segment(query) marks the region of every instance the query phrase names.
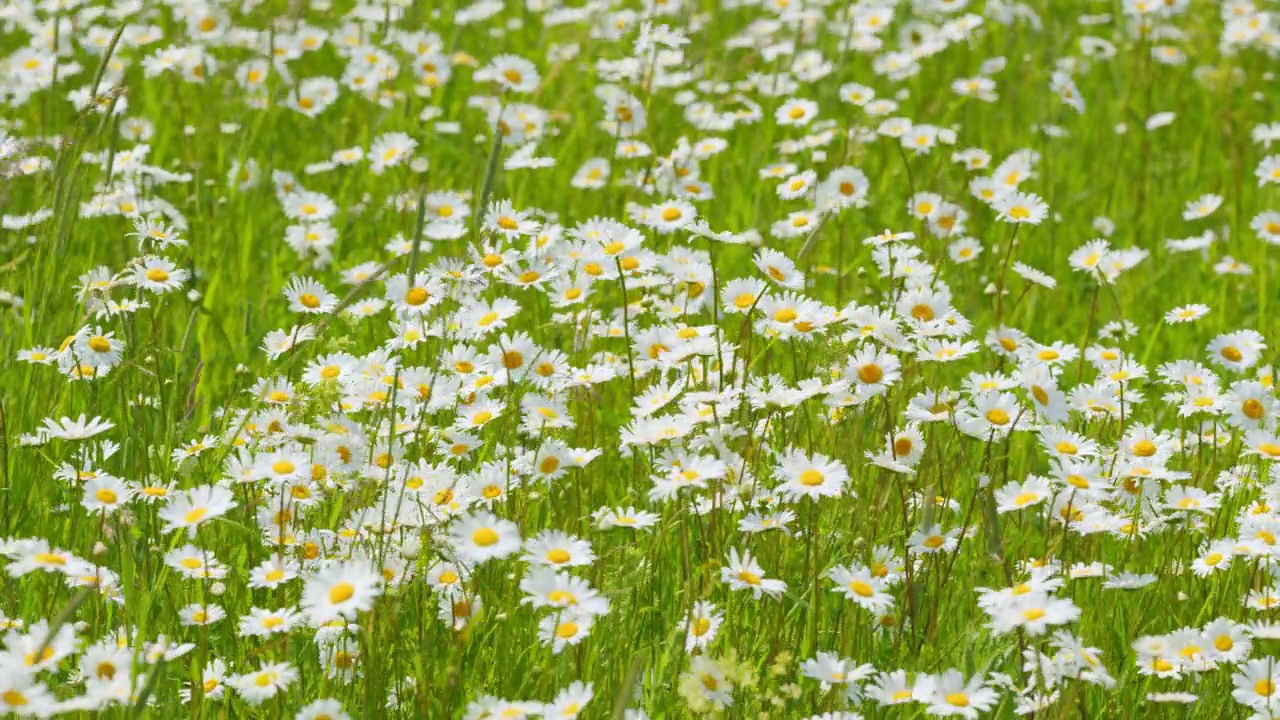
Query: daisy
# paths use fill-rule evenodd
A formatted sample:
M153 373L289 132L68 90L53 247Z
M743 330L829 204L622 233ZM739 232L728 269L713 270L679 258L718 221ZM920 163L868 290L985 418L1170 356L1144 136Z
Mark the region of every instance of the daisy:
M1171 309L1164 316L1165 322L1171 324L1178 324L1192 322L1197 320L1209 313L1210 309L1207 305L1201 304L1190 304Z
M1207 217L1217 210L1221 205L1223 201L1222 196L1214 194L1206 194L1197 199L1188 202L1182 216L1184 220L1188 220L1201 219Z
M180 269L172 262L162 257L146 256L137 261L129 272L129 281L136 286L153 293L162 294L180 287L189 278L186 270Z
M247 613L239 618L238 625L238 635L245 637L267 637L274 634L286 634L292 630L297 620L296 614L289 609L269 610L252 606Z
M821 497L837 497L841 495L848 480L848 474L843 464L818 453L807 457L799 451L793 450L779 458L777 472L784 482L779 491L796 498L807 497L815 500Z
M263 562L250 571L249 588L274 588L297 577L297 572L288 561L277 557L274 557Z
M888 593L890 586L883 578L878 577L869 569L857 566L842 567L838 566L828 570L826 576L836 584L835 590L839 592L860 607L874 613L880 613L892 607L895 601L892 595Z
M724 620L723 614L717 609L715 605L707 601L697 601L688 615L682 622L686 637L685 642L685 649L687 653L691 653L695 650L705 650L715 638Z
M539 622L538 633L539 640L545 645L551 645L552 654L558 654L569 646L580 644L588 635L594 621L594 616L587 614L580 614L570 610L547 616Z
M804 277L796 268L795 264L788 258L780 252L770 249L760 249L753 258L756 267L771 280L782 287L793 290L801 290L804 286Z
M114 422L98 417L86 421L86 414L81 414L75 419L64 417L56 421L47 418L43 420L43 426L37 430L44 437L70 441L87 439L108 431L115 427Z
M182 624L186 626L204 626L211 625L226 617L226 613L224 609L217 605L191 604L179 609L179 617Z
M102 474L85 483L81 504L90 512L101 511L105 513L113 512L119 509L132 498L132 490L123 480L108 475Z
M301 708L294 720L351 720L351 716L345 712L341 701L331 698L317 699Z
M526 541L524 546L525 552L524 557L527 562L545 565L549 567L570 567L591 565L595 558L589 542L555 530L546 530L538 535Z
M337 306L338 300L337 296L331 293L319 282L307 277L301 277L292 279L284 290L284 294L289 301L289 309L293 312L317 314L329 313Z
M490 64L475 73L476 80L495 82L505 90L517 93L528 93L536 89L540 81L540 76L535 65L527 59L512 54L504 54L493 58Z
M598 528L605 530L619 527L642 530L652 527L658 522L659 516L651 512L639 510L632 506L616 508L603 508L594 513Z
M534 566L520 582L520 589L525 595L521 602L536 608L552 608L594 615L605 615L609 609L609 600L605 598L586 581L580 578L548 568Z
M908 541L908 546L912 551L926 554L950 552L958 546L960 532L957 528L943 532L940 525L935 524L912 533Z
M257 706L284 691L298 678L298 671L287 662L261 665L258 670L229 678L228 682L246 702L253 706Z
M451 544L458 557L466 562L478 564L487 560L505 558L519 551L521 542L518 528L515 523L499 518L488 512L484 511L459 518L450 529L449 534Z
M165 532L186 529L189 537L194 537L200 525L223 515L237 506L233 493L227 488L217 485L207 485L197 487L174 494L159 512L159 518L165 521Z
M417 141L404 132L392 132L382 134L372 142L369 152L371 160L370 170L376 175L382 174L387 168L399 165L412 154L418 145Z
M1242 330L1218 336L1207 345L1206 350L1213 362L1233 370L1244 370L1255 364L1263 350L1267 347L1262 335L1254 330Z
M1048 205L1035 194L1022 192L1013 192L995 199L993 207L998 213L998 219L1006 222L1013 223L1040 224L1048 214Z
M818 110L818 103L805 99L790 99L779 106L775 113L775 119L778 125L787 126L806 126L816 117Z
M556 695L554 699L542 708L541 717L549 719L564 719L577 718L594 697L592 684L576 681Z
M511 202L505 200L492 203L486 211L484 219L484 229L491 234L512 239L536 234L539 228L539 224L529 218L528 213L515 210Z
M729 585L731 590L750 590L756 599L766 594L776 598L786 591L787 584L780 580L766 578L762 569L748 550L740 554L737 549L731 549L727 565L720 569L721 581Z
M382 591L381 575L366 562L356 560L328 565L307 578L302 592L301 609L314 627L339 618L352 620L361 612L368 611Z
M998 693L987 686L981 674L966 679L959 670L949 670L938 676L928 676L918 681L917 689L922 701L928 705L928 714L940 716L961 716L967 718L976 718L982 713L994 706L999 697Z

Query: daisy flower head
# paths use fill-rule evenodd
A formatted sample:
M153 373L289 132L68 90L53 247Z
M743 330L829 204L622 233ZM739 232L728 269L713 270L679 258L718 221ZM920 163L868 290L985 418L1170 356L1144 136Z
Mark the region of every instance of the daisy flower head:
M368 611L382 591L382 575L365 560L331 563L305 578L302 594L301 609L312 625L317 627L331 621L339 619L354 620L360 612Z
M250 706L258 706L286 690L299 676L297 670L288 663L269 663L260 666L258 670L235 676L227 681Z
M400 132L392 132L381 135L374 140L370 147L369 154L371 161L370 169L376 175L380 175L388 168L399 165L414 152L419 143L406 133Z
M928 714L942 717L955 716L967 718L975 718L996 704L999 696L995 690L989 687L981 674L966 678L959 670L949 670L939 676L927 676L917 681L918 691L923 702L928 704Z
M997 219L1007 223L1036 225L1041 223L1047 215L1049 209L1046 203L1037 195L1027 192L1013 191L994 200L993 207L998 213Z
M504 54L493 58L490 63L477 72L474 77L478 80L496 83L505 90L516 93L528 93L537 88L541 78L535 65L530 61L522 57L510 54Z
M1171 309L1165 313L1164 318L1165 322L1171 324L1176 324L1189 323L1198 320L1208 314L1210 310L1209 306L1197 303L1182 306Z
M1274 211L1265 211L1252 218L1250 225L1261 241L1271 245L1280 245L1280 212Z
M225 514L238 505L231 490L220 485L204 485L173 494L166 505L159 512L160 519L165 521L165 532L186 529L190 538L194 537L199 526Z
M777 471L783 481L781 492L796 498L808 497L815 500L821 497L837 497L843 494L845 485L848 481L848 474L843 464L822 454L808 456L796 450L792 450L779 458Z
M129 281L135 286L156 294L162 294L178 288L184 284L188 277L187 271L179 268L171 261L163 257L147 256L134 263L129 275Z
M786 101L775 110L775 120L779 125L788 126L797 126L801 127L809 124L816 116L818 112L818 103L806 99L794 98Z
M1266 157L1261 160L1255 172L1260 187L1270 184L1276 184L1280 185L1280 154L1274 154Z
M786 591L786 583L781 580L766 578L762 568L749 551L740 552L731 548L728 563L720 569L721 581L729 585L731 590L749 590L757 600L764 595L779 597Z
M1256 331L1247 329L1217 336L1206 346L1206 351L1209 355L1211 362L1235 371L1242 371L1256 364L1267 345L1262 335Z
M330 312L337 306L338 300L337 296L328 291L320 282L308 277L296 277L284 288L284 293L289 302L289 309L293 312L312 314L324 314Z
M755 266L773 282L786 289L799 290L804 287L805 279L803 275L796 267L794 262L779 251L767 248L763 248L757 251L753 259Z
M1190 220L1201 219L1207 217L1213 213L1222 205L1223 197L1215 194L1207 194L1188 202L1185 208L1182 216L1184 220Z
M458 558L467 563L476 564L492 559L502 559L519 551L521 546L519 530L515 523L498 517L486 511L482 511L459 518L449 530L449 539L452 547Z

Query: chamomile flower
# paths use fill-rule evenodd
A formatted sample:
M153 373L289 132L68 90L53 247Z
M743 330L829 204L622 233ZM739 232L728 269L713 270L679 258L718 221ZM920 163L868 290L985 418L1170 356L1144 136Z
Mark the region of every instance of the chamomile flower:
M519 551L521 543L518 527L513 523L484 511L465 516L456 521L449 531L450 543L458 557L467 563L480 563L488 560L505 558Z
M289 686L299 678L298 672L291 664L287 663L269 663L261 665L257 670L234 676L228 679L227 683L251 706L258 706L279 694L286 691Z
M993 208L998 212L998 219L1002 221L1017 224L1030 224L1035 225L1041 223L1048 214L1048 205L1038 196L1032 193L1018 192L1012 192L994 199Z
M749 590L757 600L764 595L779 597L786 591L787 586L785 582L765 577L763 570L748 550L741 553L736 549L731 549L727 564L720 569L721 581L729 585L731 590Z
M353 620L360 613L370 609L374 601L382 592L382 576L366 562L355 560L348 562L335 563L322 568L306 578L302 592L301 609L314 627L339 618Z
M284 289L284 293L289 302L289 309L294 312L314 314L323 314L331 312L337 305L339 299L320 283L310 278L300 277L292 280Z
M165 532L186 529L190 538L194 536L200 526L225 514L238 505L231 491L219 485L207 485L197 487L172 495L166 505L159 511L159 518L165 522Z

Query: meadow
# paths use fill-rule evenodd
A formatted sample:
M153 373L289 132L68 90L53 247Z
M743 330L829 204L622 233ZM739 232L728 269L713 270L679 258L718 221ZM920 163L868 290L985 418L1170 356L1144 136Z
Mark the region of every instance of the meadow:
M1275 356L1280 315L1280 4L1272 0L523 0L10 0L0 17L0 717L217 718L495 718L1280 718L1280 488Z

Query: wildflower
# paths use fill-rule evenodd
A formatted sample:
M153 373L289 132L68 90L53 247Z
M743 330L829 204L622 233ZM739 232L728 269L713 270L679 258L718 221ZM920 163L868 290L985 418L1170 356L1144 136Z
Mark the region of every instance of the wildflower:
M998 219L1007 222L1013 223L1040 224L1048 213L1048 206L1037 196L1031 193L1015 192L997 198L992 207L999 213Z
M284 691L298 678L298 671L288 663L268 663L260 666L258 670L231 677L228 682L246 702L253 706L257 706Z
M732 590L750 590L756 599L766 594L776 598L786 591L786 583L780 580L765 578L764 572L748 550L740 554L736 549L731 549L728 564L720 569L721 581L727 583Z
M238 505L229 489L216 485L207 485L174 494L160 511L158 516L166 523L165 532L183 529L187 529L189 537L194 537L199 526L225 514Z
M518 529L514 523L499 518L487 512L480 512L459 519L450 530L450 541L459 558L470 563L478 563L491 559L499 559L507 557L519 551L521 541Z
M306 578L302 594L301 609L315 627L338 618L354 619L358 613L369 610L382 591L381 575L366 562L353 561L344 563L336 563L323 568Z

